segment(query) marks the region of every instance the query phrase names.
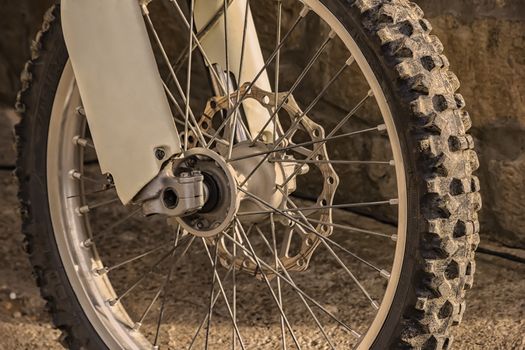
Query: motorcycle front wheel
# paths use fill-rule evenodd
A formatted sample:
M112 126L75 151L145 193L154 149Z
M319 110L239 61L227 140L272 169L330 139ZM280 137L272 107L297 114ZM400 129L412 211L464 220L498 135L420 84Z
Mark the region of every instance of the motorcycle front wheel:
M123 206L117 198L110 174L102 174L61 30L59 3L48 11L32 48L32 57L25 67L16 108L23 117L16 129L18 145L17 173L26 246L40 287L56 326L63 331L63 345L75 349L228 348L285 349L383 349L398 348L449 349L451 342L450 327L459 323L465 309L465 290L472 286L479 227L477 212L481 207L478 178L472 174L479 166L469 130L471 123L455 75L451 72L441 44L418 6L403 0L293 0L280 2L250 2L258 33L276 33L276 43L260 34L267 67L273 91L243 90L227 77L222 81L227 103L203 114L212 101L221 100L210 85L205 52L194 51L192 69L184 50L194 46L184 33L169 41L156 31L154 9L172 11L180 26L191 17L191 7L172 1L151 3L151 15L146 20L165 80L175 120L187 134L181 136L187 148L200 147L215 153L241 175L236 183L245 193L237 211L216 214L215 220L228 220L228 227L211 238L200 236L198 227L189 230L158 216L143 217L140 206ZM250 131L242 112L228 113L243 92L274 115L275 133L271 140ZM356 212L390 222L390 228L380 230L356 225ZM185 129L190 111L198 121ZM169 52L179 53L163 63Z

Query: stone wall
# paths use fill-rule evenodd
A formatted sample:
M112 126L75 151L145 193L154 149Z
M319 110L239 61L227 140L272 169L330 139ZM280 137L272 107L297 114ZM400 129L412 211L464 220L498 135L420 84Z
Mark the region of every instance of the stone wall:
M517 0L415 0L425 11L433 25L434 31L443 42L452 67L462 82L461 91L466 98L473 121L472 132L477 142L481 166L478 174L481 178L484 209L481 216L484 233L506 244L525 248L525 161L525 2ZM52 0L20 0L16 1L0 0L0 13L2 20L0 24L0 104L12 105L17 88L19 73L28 55L30 42L39 25L43 13ZM369 154L375 153L380 140L373 140L360 151ZM370 182L387 178L380 170L372 170L367 177ZM333 108L337 103L337 95L332 95L335 100L326 102L326 108ZM330 62L324 61L325 72L321 72L324 77L328 77ZM377 186L374 190L380 193L388 192L388 182L383 189ZM298 38L298 43L305 41Z

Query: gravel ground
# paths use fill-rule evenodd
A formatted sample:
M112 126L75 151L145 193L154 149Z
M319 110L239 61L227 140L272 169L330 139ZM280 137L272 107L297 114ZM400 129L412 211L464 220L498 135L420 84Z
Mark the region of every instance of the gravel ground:
M22 239L19 228L20 224L17 211L16 186L9 171L0 171L0 241L4 242L0 247L0 349L57 349L62 348L58 342L59 332L53 328L38 291L31 276L31 269L22 248ZM455 349L525 349L525 270L525 265L490 256L478 254L477 274L475 288L469 293L468 306L463 322L459 328L455 330ZM0 159L3 164L11 164L14 158L9 131L9 125L14 119L11 114L0 111ZM360 225L386 231L391 229L376 222L350 214L346 214L356 227ZM185 325L174 315L165 331L172 337L174 333L184 333L185 328L194 329L194 324ZM309 349L320 349L316 338L311 336L311 326L300 323L298 334L308 341ZM378 256L387 255L382 249L383 245L377 245L371 241L368 253ZM366 317L365 306L359 305L348 311L357 317ZM196 302L192 300L180 299L180 303L188 305L188 312L193 312ZM224 322L224 329L230 327L218 311L217 323L219 329ZM326 283L331 283L330 278L323 271L319 271ZM262 344L250 344L252 348L262 348ZM264 309L251 311L265 313ZM136 300L145 304L146 300ZM223 348L217 343L216 348ZM257 294L251 294L252 299Z

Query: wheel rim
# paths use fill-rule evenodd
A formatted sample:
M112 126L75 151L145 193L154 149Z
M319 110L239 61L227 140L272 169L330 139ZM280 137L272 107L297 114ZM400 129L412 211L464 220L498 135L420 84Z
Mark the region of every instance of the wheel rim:
M71 67L68 62L64 70L54 102L49 131L47 152L49 201L53 226L57 243L68 277L82 307L97 332L110 348L150 348L157 342L158 334L153 330L142 332L141 323L129 315L126 304L119 302L111 303L120 297L114 287L108 272L103 270L105 265L96 245L91 245L93 235L90 214L78 215L79 208L86 206L90 183L84 171L85 158L90 156L85 147L79 147L78 136L85 136L86 122L78 108L81 104ZM331 28L348 49L368 83L380 111L387 131L395 167L395 176L397 183L397 210L398 224L392 265L388 281L378 310L366 329L348 343L344 341L340 344L350 344L364 349L370 347L380 330L391 306L401 271L406 235L407 205L405 175L400 145L390 109L378 81L361 51L344 27L320 1L304 1L324 23L329 23ZM287 344L293 348L294 340L286 324L285 304L276 313L281 326L276 329L289 334L285 336ZM212 264L219 266L217 259L220 245L211 246L202 245ZM272 280L280 281L281 286L294 290L289 281L295 279L282 273ZM248 233L241 223L233 237L242 236L248 241ZM238 338L242 331L233 327L232 336L237 347L241 348ZM322 313L322 305L316 305L315 300L307 299L309 305L317 307L313 314ZM246 254L254 252L249 245L234 245L238 251L244 249ZM152 254L161 251L162 244L143 250ZM322 335L321 327L314 328L324 342L322 346L329 346L329 342ZM119 204L111 200L101 200L100 207ZM214 299L221 298L220 288L215 287ZM219 276L212 272L212 285L216 285ZM184 243L196 240L193 236L186 235ZM178 245L178 253L185 252L185 245ZM178 242L182 234L180 230L174 238ZM385 275L386 269L379 269L379 273ZM333 251L324 249L323 254L329 254ZM271 237L264 243L272 245ZM311 296L304 291L303 299ZM351 339L353 329L346 334ZM282 211L270 215L283 215ZM80 175L74 174L72 170L77 170ZM276 259L277 272L280 267ZM190 107L186 106L186 116ZM152 307L146 303L151 313ZM210 306L216 302L211 299ZM260 236L261 231L254 230ZM217 247L215 254L212 247ZM126 281L128 285L134 281ZM77 140L76 146L72 140Z

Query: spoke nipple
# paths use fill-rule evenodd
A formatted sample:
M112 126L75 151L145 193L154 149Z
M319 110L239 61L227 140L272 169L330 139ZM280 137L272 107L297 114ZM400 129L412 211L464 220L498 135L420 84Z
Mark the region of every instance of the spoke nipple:
M101 276L107 273L110 270L106 267L105 267L98 269L94 269L93 272L96 276Z
M149 11L146 5L144 4L140 7L142 7L142 11L143 15L147 15L145 16L149 15Z
M390 205L397 205L399 204L399 200L397 199L390 199L389 202Z
M395 234L391 235L391 237L392 241L396 242L397 240L397 236L398 235Z
M79 135L77 135L73 137L72 140L73 144L78 145L80 144L79 141L81 139Z
M76 179L80 179L82 176L82 174L78 171L74 169L73 169L69 171L69 174L71 178Z
M379 304L376 302L378 301L372 300L371 304L377 311L379 308Z
M370 97L374 95L373 91L370 89L367 94L368 97Z
M82 216L90 211L90 209L88 205L83 205L85 206L77 207L75 210L76 214L80 216Z
M350 56L346 61L346 63L345 61L346 65L350 66L351 65L355 62L355 58L352 56Z
M132 328L133 331L138 331L142 325L142 323L140 322L135 322L135 323Z
M199 228L199 230L203 228L204 227L204 223L200 220L198 221L197 221L195 225L198 230Z
M93 147L92 143L87 139L83 138L78 135L75 135L72 140L74 145L79 145L83 147Z
M85 117L86 116L84 108L82 106L78 106L75 111L76 111L77 115Z
M377 126L377 130L380 131L382 131L386 130L386 126L385 124L381 124Z
M109 299L108 298L107 303L109 306L113 306L117 304L118 300L119 299Z
M394 160L390 160L389 163L390 166L395 166L395 161Z
M328 37L330 38L328 39L332 39L336 36L336 32L333 30L331 30Z
M91 238L89 238L81 242L81 247L86 248L90 248L94 244Z
M388 279L390 279L390 275L391 276L389 272L383 269L380 271L380 275L385 278Z
M305 17L308 13L310 11L310 7L306 5L305 4L302 10L301 9L300 15L301 17Z

